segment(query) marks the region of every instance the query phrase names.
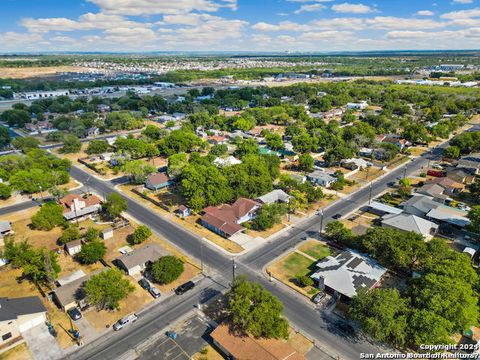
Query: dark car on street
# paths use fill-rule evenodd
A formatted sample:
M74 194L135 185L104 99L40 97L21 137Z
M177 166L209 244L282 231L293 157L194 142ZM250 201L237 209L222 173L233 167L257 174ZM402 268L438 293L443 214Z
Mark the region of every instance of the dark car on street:
M190 281L187 282L181 285L175 289L175 293L178 295L181 295L190 290L194 288L195 286L194 282Z
M69 309L67 312L69 316L70 316L73 321L78 320L82 318L82 315L80 311L77 307L76 307Z
M343 216L340 214L336 214L331 217L336 220L341 218Z

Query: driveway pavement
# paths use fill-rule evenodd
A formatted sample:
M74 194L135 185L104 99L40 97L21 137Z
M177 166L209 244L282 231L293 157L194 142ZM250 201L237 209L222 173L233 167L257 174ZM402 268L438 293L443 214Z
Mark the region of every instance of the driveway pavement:
M61 359L64 357L64 353L63 349L61 349L56 340L49 332L45 324L41 324L21 334L26 341L31 352L35 360L52 360Z
M92 341L97 337L98 337L98 334L96 330L88 321L85 317L82 317L82 318L74 322L75 326L78 328L81 335L84 343L88 343Z

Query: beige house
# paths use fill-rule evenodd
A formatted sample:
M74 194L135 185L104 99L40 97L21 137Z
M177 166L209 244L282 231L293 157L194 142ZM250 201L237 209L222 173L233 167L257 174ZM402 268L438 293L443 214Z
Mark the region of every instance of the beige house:
M16 298L0 298L0 346L15 339L19 339L22 333L36 326L46 322L46 315L47 311L39 297L35 296L30 297Z
M89 274L84 276L79 277L75 276L72 281L65 283L61 286L56 289L53 293L53 299L58 306L63 310L66 311L74 307L79 306L81 309L87 305L86 297L85 293L83 289L83 284L93 276L99 274L103 270L96 270Z

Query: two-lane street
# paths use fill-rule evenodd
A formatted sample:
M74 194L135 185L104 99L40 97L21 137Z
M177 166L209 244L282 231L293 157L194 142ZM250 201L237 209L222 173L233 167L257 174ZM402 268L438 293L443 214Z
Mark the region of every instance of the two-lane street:
M241 256L236 260L237 274L243 274L259 282L281 300L285 308L285 314L293 325L307 334L324 347L328 349L329 353L344 359L358 359L358 355L363 352L368 353L382 352L382 348L363 339L348 337L336 328L332 319L314 308L307 300L284 286L275 282L270 282L263 273L263 268L277 257L303 240L306 236L318 233L320 226L320 217L316 215L283 233L274 240L248 254ZM116 190L111 182L102 181L75 166L71 171L72 176L78 181L88 185L91 190L103 196L116 191L128 200L128 213L138 221L147 225L155 232L197 260L202 258L211 275L215 275L226 288L231 281L232 267L232 258L209 245L206 241L176 224L169 221L137 201L125 196ZM429 158L438 158L440 151L436 150L406 164L389 173L379 181L372 183L371 187L362 188L348 198L340 200L324 211L324 225L332 220L333 215L339 213L343 215L347 214L368 202L370 196L374 197L387 189L387 183L414 172L427 165ZM109 351L103 351L104 344L96 344L96 350L102 353L102 359L112 359L116 357ZM122 338L114 337L106 346L115 348L115 355L119 351ZM155 328L143 327L139 330L146 339L155 332ZM187 310L184 304L174 309L178 317ZM75 358L87 359L81 350ZM191 301L191 295L185 296ZM160 327L166 327L165 323ZM115 341L119 347L115 346Z

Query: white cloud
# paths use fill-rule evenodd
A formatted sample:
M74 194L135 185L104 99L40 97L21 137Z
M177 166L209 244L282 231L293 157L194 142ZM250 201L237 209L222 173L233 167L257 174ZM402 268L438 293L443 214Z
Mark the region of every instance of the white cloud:
M299 14L305 12L309 12L320 11L326 8L325 5L324 5L320 3L315 3L317 4L309 4L303 5L298 9L295 12L294 10L294 14Z
M469 4L473 3L473 0L453 0L454 3L463 4Z
M332 10L339 13L346 13L365 14L373 12L374 12L374 9L367 5L359 3L360 4L347 3L343 3L341 4L337 4L332 6Z
M207 0L177 0L171 1L167 0L86 0L95 4L101 8L103 12L111 14L130 15L132 16L158 14L177 14L188 13L194 11L214 12L223 7L231 8L235 10L237 7L237 0L223 0L219 1Z
M441 18L453 20L466 19L475 18L480 17L480 8L474 8L472 9L464 10L451 12L447 13L441 15Z
M430 29L441 28L449 25L445 22L440 22L430 19L403 18L401 18L390 16L380 16L369 19L365 22L374 29L387 30L398 30L407 29L411 30L424 29Z
M429 10L419 10L421 11L417 11L416 15L423 16L433 16L434 14L434 12Z

